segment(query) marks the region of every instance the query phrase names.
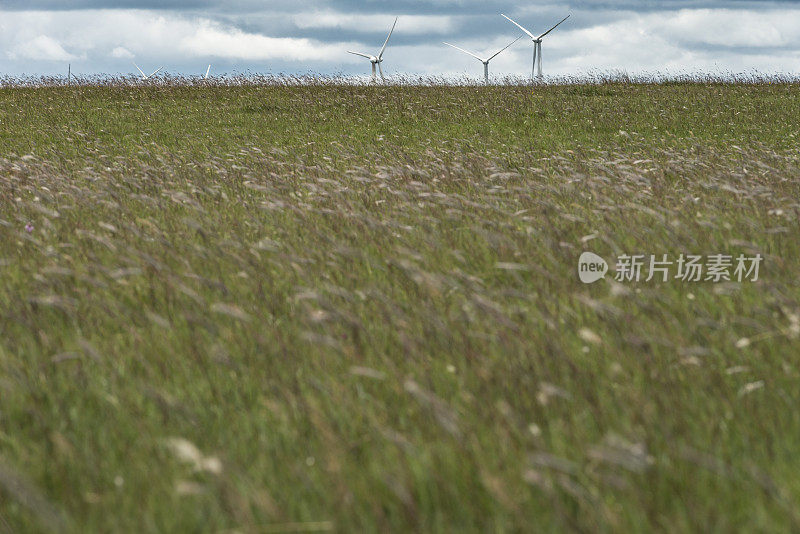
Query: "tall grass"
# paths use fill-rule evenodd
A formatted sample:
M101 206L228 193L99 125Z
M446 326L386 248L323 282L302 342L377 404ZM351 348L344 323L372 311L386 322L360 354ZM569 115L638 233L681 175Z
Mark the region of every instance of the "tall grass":
M247 87L270 86L274 87L313 86L331 87L344 86L360 87L378 85L401 87L405 86L434 87L484 86L483 77L394 74L374 82L369 75L322 74L318 73L298 74L264 74L249 72L236 72L210 76L171 74L166 72L145 79L135 74L96 74L90 75L72 74L68 76L42 75L0 76L0 87L13 88L38 88L72 86L95 87ZM697 72L651 72L631 73L620 71L590 71L577 75L560 75L534 79L511 75L491 76L490 85L501 86L553 86L574 85L637 84L641 85L662 84L793 85L800 83L800 77L797 73L781 72L766 73L757 71Z
M738 529L791 532L800 528L798 377L800 157L797 146L798 87L794 84L624 84L527 87L370 87L287 83L283 85L21 88L0 90L0 525L12 531L514 531L726 531ZM765 259L758 283L583 283L577 277L577 258L586 249L611 260L621 254L761 254Z

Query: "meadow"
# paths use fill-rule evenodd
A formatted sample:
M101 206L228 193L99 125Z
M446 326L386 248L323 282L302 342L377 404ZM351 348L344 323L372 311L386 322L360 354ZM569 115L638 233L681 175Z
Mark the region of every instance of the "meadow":
M800 149L800 83L725 83L713 82L617 83L490 86L364 86L340 84L183 84L0 88L0 532L278 532L357 531L790 532L800 530L800 284ZM613 260L623 254L762 255L757 281L615 281ZM612 264L605 279L587 286L578 279L578 256L591 250Z

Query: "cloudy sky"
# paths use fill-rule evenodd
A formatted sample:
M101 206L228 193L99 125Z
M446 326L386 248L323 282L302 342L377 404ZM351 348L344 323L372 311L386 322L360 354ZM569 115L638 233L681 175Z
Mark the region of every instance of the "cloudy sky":
M375 54L383 42L395 16L400 18L383 64L387 73L481 75L483 66L475 60L441 44L445 40L481 54L495 52L521 33L498 13L503 12L538 34L571 12L571 18L544 40L544 74L575 75L597 72L654 73L731 72L800 73L800 1L681 0L577 0L570 2L522 2L518 0L397 0L393 1L303 0L0 0L0 75L64 73L69 62L77 74L132 73L134 61L148 72L162 66L170 73L202 74L210 62L214 72L365 74L370 69L367 60L345 53L349 49ZM530 71L532 44L522 39L492 62L493 74L527 75Z

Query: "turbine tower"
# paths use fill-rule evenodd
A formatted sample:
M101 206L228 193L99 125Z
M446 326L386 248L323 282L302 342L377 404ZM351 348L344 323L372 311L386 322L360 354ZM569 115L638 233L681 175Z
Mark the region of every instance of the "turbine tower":
M142 79L146 80L155 75L163 69L163 67L160 67L149 75L145 74L138 66L134 61L134 65L141 75Z
M382 80L385 80L381 65L383 61L383 55L384 53L390 38L395 28L398 18L396 17L393 25L380 51L377 56L351 51L347 51L349 53L369 59L372 67L372 81L376 83L376 65Z
M524 36L519 36L519 37L507 45L502 49L491 56L485 59L484 59L473 53L452 44L445 42L443 44L447 45L473 57L478 60L482 62L484 66L484 78L485 84L489 85L489 62L495 57L504 51Z
M542 68L542 39L569 18L572 15L568 15L553 27L537 37L525 28L504 14L500 14L519 28L529 36L534 44L533 59L533 63L531 79L535 76L540 79L543 77Z

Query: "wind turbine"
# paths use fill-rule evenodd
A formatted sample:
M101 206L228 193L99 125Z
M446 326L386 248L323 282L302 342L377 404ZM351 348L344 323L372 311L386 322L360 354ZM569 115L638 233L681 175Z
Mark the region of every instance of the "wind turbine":
M204 76L204 79L208 79L210 72L211 66L209 63L208 68Z
M138 66L135 62L133 64L140 73L142 77L143 80L146 80L155 75L163 69L163 67L160 67L149 75L145 74Z
M383 55L392 34L395 28L398 18L396 17L393 25L380 51L377 56L351 51L347 51L349 53L369 59L372 67L372 81L376 82L376 66L380 73L382 80L385 80L384 75L382 71L381 64L383 61Z
M484 67L484 74L485 84L489 85L489 62L495 57L504 51L523 37L522 35L507 45L502 49L493 55L485 59L484 59L473 53L452 44L445 42L443 44L447 45L473 57L477 59L483 63Z
M530 37L534 44L532 74L531 76L532 80L535 75L540 79L543 77L542 70L542 39L569 18L572 15L569 15L563 19L557 24L542 34L537 37L525 28L507 16L501 13L501 15L519 28Z

